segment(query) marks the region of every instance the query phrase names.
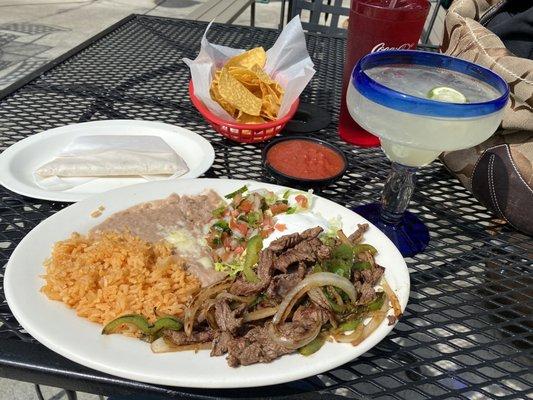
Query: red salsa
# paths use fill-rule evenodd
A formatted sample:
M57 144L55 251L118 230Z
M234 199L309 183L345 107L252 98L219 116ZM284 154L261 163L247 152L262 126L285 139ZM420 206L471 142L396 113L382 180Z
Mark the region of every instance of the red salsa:
M324 179L332 177L338 174L344 169L345 165L343 157L329 147L307 140L293 139L295 140L286 140L274 145L268 152L266 159L267 163L276 170L288 176L304 179Z

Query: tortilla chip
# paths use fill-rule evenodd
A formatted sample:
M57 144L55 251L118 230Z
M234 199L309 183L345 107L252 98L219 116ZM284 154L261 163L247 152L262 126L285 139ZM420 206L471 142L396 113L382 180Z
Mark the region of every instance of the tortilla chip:
M218 83L218 92L223 99L237 109L242 111L247 114L258 116L260 114L262 102L261 99L257 97L233 76L229 72L228 68L224 67L221 72L220 79Z
M277 119L284 92L283 87L266 73L263 69L266 62L266 54L262 46L245 52L228 60L223 68L216 72L211 83L210 92L211 97L221 105L221 107L240 122L248 124L257 124Z
M262 68L264 68L266 61L266 53L263 47L257 47L252 49L251 49L229 59L226 64L225 67L237 66L241 66L250 69L254 64L258 64Z

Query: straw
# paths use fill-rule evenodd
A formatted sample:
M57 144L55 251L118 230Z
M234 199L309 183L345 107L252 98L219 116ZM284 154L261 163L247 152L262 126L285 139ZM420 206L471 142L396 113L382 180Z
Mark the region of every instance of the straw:
M395 8L396 6L397 0L392 0L389 4L389 8Z

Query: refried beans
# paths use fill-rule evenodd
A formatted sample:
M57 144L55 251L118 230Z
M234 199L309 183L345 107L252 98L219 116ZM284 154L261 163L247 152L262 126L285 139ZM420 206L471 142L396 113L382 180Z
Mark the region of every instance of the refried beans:
M170 241L175 247L176 254L185 259L188 270L199 278L204 287L223 278L226 275L214 270L209 248L204 245L205 226L212 218L212 210L219 206L224 200L215 192L210 190L195 196L180 196L174 193L167 198L138 204L127 209L113 214L100 224L93 228L90 232L107 231L128 232L146 241L154 243L172 236L177 232L186 233L188 240L187 246L180 246L179 242Z

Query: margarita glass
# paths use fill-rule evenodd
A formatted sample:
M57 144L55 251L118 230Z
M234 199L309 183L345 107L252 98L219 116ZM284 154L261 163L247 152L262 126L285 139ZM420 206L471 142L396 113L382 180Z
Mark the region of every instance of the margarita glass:
M491 136L499 126L509 94L509 89L505 81L492 71L467 61L435 53L407 50L374 52L362 58L353 70L346 98L348 109L355 121L368 131L380 138L383 151L392 162L392 169L387 179L382 193L381 204L372 204L358 207L356 211L381 229L396 245L404 256L412 256L424 250L430 240L428 230L418 217L406 210L414 189L416 169L434 161L441 152L468 148L479 144Z

